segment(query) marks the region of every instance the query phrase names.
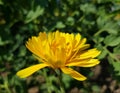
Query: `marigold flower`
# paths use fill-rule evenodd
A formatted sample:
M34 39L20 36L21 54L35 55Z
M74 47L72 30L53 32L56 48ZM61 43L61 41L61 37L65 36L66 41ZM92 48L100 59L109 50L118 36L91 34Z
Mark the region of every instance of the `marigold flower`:
M69 75L73 78L77 80L83 81L87 78L76 71L74 69L70 68L71 66L84 67L91 67L96 65L99 64L99 60L94 58L100 54L100 52L96 48L87 50L88 49L90 45L88 44L86 44L86 38L81 39L81 35L79 33L75 35L75 34L64 33L62 32L57 31L55 32L50 32L48 33L44 32L40 32L38 36L34 36L27 41L26 46L35 56L40 62L40 63L29 67L24 69L17 72L17 75L22 78L28 77L29 76L35 72L41 69L46 67L50 67L54 69L59 69L64 73Z

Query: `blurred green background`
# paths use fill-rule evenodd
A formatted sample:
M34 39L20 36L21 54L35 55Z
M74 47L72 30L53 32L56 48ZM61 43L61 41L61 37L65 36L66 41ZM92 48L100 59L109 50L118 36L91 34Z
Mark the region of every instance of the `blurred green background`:
M35 59L34 59L31 52L29 52L25 46L25 43L31 36L36 35L41 31L45 31L47 32L52 31L59 30L63 32L74 33L81 33L82 36L87 38L87 43L91 43L91 48L95 47L102 51L101 55L98 57L101 62L98 66L91 68L74 68L84 75L89 78L85 81L81 82L77 81L66 75L62 73L62 77L63 84L65 88L66 93L120 93L120 0L0 0L0 93L48 93L47 90L51 91L53 93L60 93L58 83L56 77L53 73L53 71L49 68L44 69L37 72L31 76L25 79L21 79L16 76L16 72L23 68L30 66L39 62Z

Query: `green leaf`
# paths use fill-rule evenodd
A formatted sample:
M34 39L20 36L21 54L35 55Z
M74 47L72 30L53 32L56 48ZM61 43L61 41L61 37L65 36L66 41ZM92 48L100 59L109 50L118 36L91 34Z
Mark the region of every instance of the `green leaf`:
M116 54L120 54L120 45L119 45L117 46L113 49L113 52Z
M113 68L114 66L114 71L117 72L117 75L120 75L120 62L112 62Z
M74 25L75 21L73 17L68 17L66 23L68 25Z
M111 57L108 57L109 63L113 66L115 74L119 76L120 74L120 60L119 62L115 62Z
M9 40L5 40L4 42L0 36L0 46L3 46L10 43L12 42Z
M32 10L28 12L27 17L26 15L25 23L28 23L32 21L44 13L44 8L43 8L39 6L37 6L35 11Z
M56 28L64 28L66 26L62 23L64 22L59 21L58 23L57 21Z
M107 56L107 51L105 50L103 50L99 56L98 58L101 59L105 58L106 54Z
M104 41L104 43L108 46L115 46L119 44L120 42L120 37L118 37L114 35L110 35L106 37Z
M118 25L115 23L111 22L107 22L104 26L103 29L107 31L108 33L113 34L117 34L118 32Z
M80 8L83 12L88 13L96 13L96 7L92 4L85 3L87 4L80 5Z
M4 4L2 0L0 0L0 5L3 5Z

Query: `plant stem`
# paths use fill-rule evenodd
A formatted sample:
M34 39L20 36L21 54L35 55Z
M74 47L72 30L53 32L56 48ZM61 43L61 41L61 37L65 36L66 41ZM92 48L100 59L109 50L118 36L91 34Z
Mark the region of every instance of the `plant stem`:
M6 89L7 93L11 93L10 89L9 91L8 82L8 78L6 76L4 79L4 88Z
M58 77L58 82L60 86L60 93L65 93L65 92L62 81L62 75L59 69L56 69L55 71Z
M47 88L48 93L52 93L51 89L48 87L51 85L49 79L49 77L47 75L46 70L43 70L43 73L46 80Z
M104 30L105 29L101 29L95 33L94 36L96 36L103 32Z
M110 52L106 47L107 46L103 47L103 49L107 51L109 55L110 57L111 55L111 59L112 58L118 62L120 61L115 57L115 55Z

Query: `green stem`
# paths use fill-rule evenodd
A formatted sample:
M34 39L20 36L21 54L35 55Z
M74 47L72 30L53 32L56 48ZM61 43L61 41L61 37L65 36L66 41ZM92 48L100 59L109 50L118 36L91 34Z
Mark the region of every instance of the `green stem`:
M84 20L85 16L84 15L77 21L82 22L80 21Z
M105 29L101 29L95 33L94 36L96 36L103 32L104 30Z
M60 86L60 93L65 93L65 92L62 81L62 75L59 69L56 69L55 71L58 77L58 82Z
M11 93L11 91L9 89L8 84L9 86L8 82L8 78L6 76L4 79L4 88L6 89L7 93Z
M49 79L49 76L48 78L45 68L43 71L44 76L46 80L47 88L48 93L52 93L51 89L48 87L51 86Z
M106 47L107 46L103 47L103 49L107 51L110 57L117 61L118 63L119 61L115 56L115 55L110 52Z

